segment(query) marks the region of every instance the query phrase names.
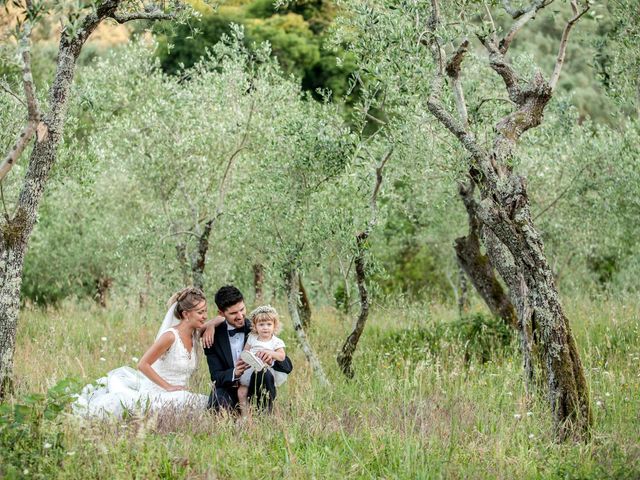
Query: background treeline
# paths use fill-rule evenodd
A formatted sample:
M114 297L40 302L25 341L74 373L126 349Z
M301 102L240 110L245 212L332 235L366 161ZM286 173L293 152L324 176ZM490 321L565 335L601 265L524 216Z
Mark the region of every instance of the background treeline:
M22 290L24 301L48 304L70 296L91 296L104 303L110 291L144 300L183 283L202 283L208 291L232 281L252 292L256 286L269 301L284 284L283 276L292 265L302 274L303 287L312 301L348 309L358 301L354 275L354 235L367 225L376 164L393 145L378 202L380 216L366 248L373 268L369 283L378 298L455 300L464 292L452 244L467 229L466 214L456 195L465 154L432 126L417 83L399 81L383 92L379 80L385 65L373 66L368 76L355 75L354 51L348 52L349 36L333 24L340 8L331 2L299 1L277 10L269 0L227 2L215 12L196 1L201 17L184 25L106 32L82 56L63 145L26 259ZM562 291L637 292L639 191L637 148L640 133L637 114L637 47L628 40L638 28L624 18L624 1L599 4L574 33L559 91L547 111L544 124L527 135L518 163L529 182L533 208ZM518 37L513 56L520 65L552 57L562 30L563 5L545 14ZM500 113L504 100L492 96L493 77L478 67L478 76L463 79L477 101L469 116L479 123ZM8 145L15 136L22 106L7 94L2 97L2 145ZM34 74L43 87L53 68L54 43L34 45ZM12 44L4 44L1 69L8 86L19 86L19 64L11 56ZM10 212L24 164L19 164L3 184L3 210ZM412 99L414 112L394 104L394 95ZM40 38L55 37L55 27L36 31ZM388 110L379 109L379 98L388 95Z

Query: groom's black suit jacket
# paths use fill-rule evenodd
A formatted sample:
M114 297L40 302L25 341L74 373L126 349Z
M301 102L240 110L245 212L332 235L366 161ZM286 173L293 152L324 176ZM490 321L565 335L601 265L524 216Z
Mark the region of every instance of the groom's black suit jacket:
M229 338L227 332L227 322L225 321L216 327L213 346L209 348L204 349L212 381L216 383L214 388L232 389L238 387L238 382L233 380L233 375L234 365ZM276 361L273 366L274 370L280 371L289 374L292 370L292 364L288 356L282 361ZM251 322L245 318L245 323L243 328L245 336L245 344L251 329Z

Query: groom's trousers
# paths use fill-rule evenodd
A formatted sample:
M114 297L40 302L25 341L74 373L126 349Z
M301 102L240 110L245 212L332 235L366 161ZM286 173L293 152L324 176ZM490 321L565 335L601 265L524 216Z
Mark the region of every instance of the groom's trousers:
M270 413L273 408L273 401L275 400L277 392L274 378L271 372L267 371L252 374L248 394L250 403L254 403L261 410L265 410ZM237 392L237 387L227 388L220 387L213 390L209 398L208 408L213 408L218 411L223 409L229 411L237 411L239 404Z

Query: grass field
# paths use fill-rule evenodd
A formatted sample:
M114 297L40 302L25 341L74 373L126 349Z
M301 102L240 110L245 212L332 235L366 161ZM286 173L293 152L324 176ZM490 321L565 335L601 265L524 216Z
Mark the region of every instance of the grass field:
M268 478L640 478L640 304L579 299L566 302L591 387L595 418L592 437L588 443L554 443L548 406L542 399L527 401L522 377L521 360L515 339L505 341L498 328L457 325L456 312L440 305L403 307L376 305L355 359L356 379L347 383L336 367L335 355L352 322L330 310L316 312L309 338L320 355L333 385L327 390L317 383L296 344L285 315L284 338L296 369L279 393L276 412L271 417L255 417L251 423L205 413L186 418L173 416L133 418L120 422L87 422L64 413L49 419L37 415L19 434L10 426L0 424L0 478L102 478L107 479L188 478L193 479ZM87 303L83 309L70 302L54 310L24 309L20 316L15 366L17 404L36 405L45 401L31 393L44 393L61 379L72 376L84 384L121 365L132 365L153 339L164 312L162 304L142 312L136 307L114 306L104 311ZM191 390L208 394L208 372L203 361Z

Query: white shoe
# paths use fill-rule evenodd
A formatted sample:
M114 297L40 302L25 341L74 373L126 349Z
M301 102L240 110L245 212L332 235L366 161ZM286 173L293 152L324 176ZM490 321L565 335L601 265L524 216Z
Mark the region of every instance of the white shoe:
M267 366L263 361L250 351L245 350L241 352L240 357L247 364L252 367L255 372L259 372L265 369Z

